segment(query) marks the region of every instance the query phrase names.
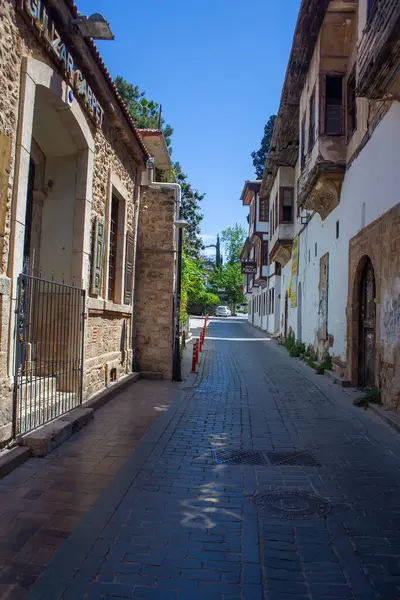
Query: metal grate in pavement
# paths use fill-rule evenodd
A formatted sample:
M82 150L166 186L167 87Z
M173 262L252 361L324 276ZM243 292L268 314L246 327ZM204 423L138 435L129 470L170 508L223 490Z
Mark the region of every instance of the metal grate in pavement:
M253 498L253 502L263 516L270 516L285 519L293 519L306 520L324 517L332 510L332 505L326 500L320 497L300 490L281 489L271 491L257 494Z
M295 466L316 467L321 465L317 460L310 452L304 451L287 451L285 452L267 452L266 455L269 461L272 466Z
M212 450L214 461L217 464L240 465L267 466L262 452L247 450L230 450L227 449L223 450Z

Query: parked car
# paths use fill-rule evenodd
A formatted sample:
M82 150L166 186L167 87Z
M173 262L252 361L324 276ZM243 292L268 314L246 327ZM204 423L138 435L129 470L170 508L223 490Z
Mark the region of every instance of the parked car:
M218 306L216 309L215 314L216 316L227 317L231 316L231 311L225 306Z

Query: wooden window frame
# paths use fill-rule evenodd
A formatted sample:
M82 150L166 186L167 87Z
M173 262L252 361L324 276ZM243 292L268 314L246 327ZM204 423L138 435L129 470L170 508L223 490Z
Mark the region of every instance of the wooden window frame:
M126 304L125 297L129 298L132 294L127 281L125 273L127 268L131 269L133 278L133 266L134 256L129 257L132 261L132 265L126 265L128 246L128 241L127 237L129 233L127 227L127 199L129 195L117 176L111 172L109 179L108 199L106 211L106 230L104 260L104 272L102 293L102 297L109 302L118 305ZM111 215L113 196L118 200L118 214L116 260L115 285L115 289L113 294L109 294L110 245L111 223ZM134 250L129 253L134 255Z
M268 266L269 264L268 250L269 246L269 242L265 240L263 241L262 242L262 259L261 266ZM267 262L264 261L267 260Z
M319 84L319 135L326 135L330 137L336 137L344 135L345 129L344 121L345 93L346 86L344 84L345 82L343 73L333 72L320 73ZM326 90L326 81L327 77L334 77L342 79L342 101L341 105L340 128L340 133L326 133L326 109L327 105Z
M259 221L262 222L269 222L269 203L268 198L263 198L259 197ZM265 205L266 209L264 211L264 216L266 216L266 218L262 218L262 205Z
M301 146L300 153L301 151L300 160L301 171L303 171L305 167L307 154L306 145L306 114L304 114L302 119L301 122L301 130L300 134Z
M367 9L366 20L367 24L369 24L373 18L377 10L379 4L379 0L367 0L367 4L366 11Z
M107 288L107 299L112 302L115 302L117 289L117 273L118 251L119 217L121 208L119 199L117 195L113 193L111 198L110 217L109 235L108 254L108 265Z
M308 151L310 152L315 144L316 138L316 122L317 124L316 115L316 90L315 85L309 101L309 117L308 140ZM313 122L312 119L312 114L313 116ZM313 124L313 130L312 127L312 122ZM314 108L314 110L311 109Z
M280 187L280 200L279 223L282 224L293 224L294 222L294 187L288 186L282 186L284 187ZM292 195L291 216L291 220L289 221L284 221L283 218L283 208L284 192L286 191L290 191Z
M350 74L347 80L346 85L346 138L348 144L357 128L357 108L356 85L356 73L354 68ZM350 85L354 91L354 103L350 104L350 95L349 91Z

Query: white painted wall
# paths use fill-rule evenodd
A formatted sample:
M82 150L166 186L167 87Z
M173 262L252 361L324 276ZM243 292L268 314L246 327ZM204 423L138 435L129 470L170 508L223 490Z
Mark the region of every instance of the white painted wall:
M299 281L302 287L302 339L306 344L315 342L318 319L318 302L319 260L322 255L329 251L328 333L334 336L334 342L331 352L345 360L346 356L346 310L348 287L348 255L349 241L363 228L381 216L400 201L399 175L400 165L399 153L400 125L400 103L396 102L378 125L369 141L346 173L342 188L340 203L336 209L322 222L318 214L314 214L310 222L300 236L299 249ZM297 333L297 319L290 314L289 322ZM336 221L339 221L339 239L336 239ZM287 271L288 264L282 272L282 279ZM315 257L315 244L317 244L317 254ZM285 278L288 287L290 282Z

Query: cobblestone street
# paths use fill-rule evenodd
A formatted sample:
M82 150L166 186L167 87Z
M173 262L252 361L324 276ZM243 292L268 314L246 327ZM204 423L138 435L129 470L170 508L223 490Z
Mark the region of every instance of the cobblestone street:
M297 600L331 598L369 600L378 596L390 600L400 597L400 437L371 412L353 407L349 395L298 361L290 358L285 350L241 320L216 320L211 321L198 376L184 383L182 391L126 461L106 491L76 527L30 591L29 600L97 600L103 598L150 598L156 600Z

